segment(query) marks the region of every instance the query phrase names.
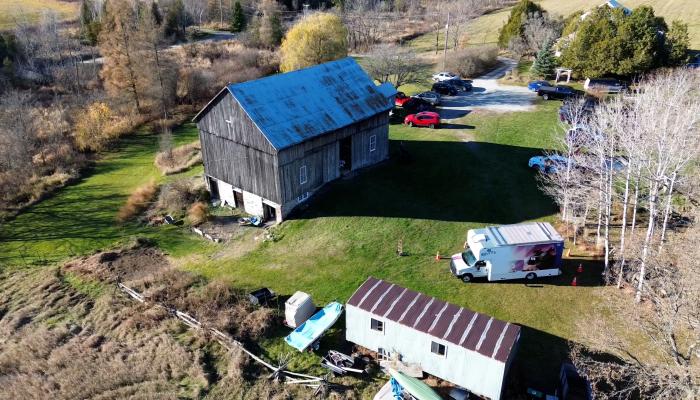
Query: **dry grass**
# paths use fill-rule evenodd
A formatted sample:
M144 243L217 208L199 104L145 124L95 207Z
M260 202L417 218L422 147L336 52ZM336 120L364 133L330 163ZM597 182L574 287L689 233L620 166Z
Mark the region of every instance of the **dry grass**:
M198 141L181 146L177 147L168 152L168 151L159 152L156 156L155 160L155 164L164 175L168 175L182 172L202 162L201 145Z
M155 197L158 192L158 185L153 181L139 186L129 197L124 205L122 206L117 215L117 222L124 222L138 215L147 209Z
M253 307L242 301L242 293L221 282L206 283L185 272L173 270L160 252L141 241L132 246L71 261L62 270L36 269L0 273L0 399L70 399L83 398L116 399L129 398L158 399L202 398L273 399L293 399L309 393L303 388L291 388L257 378L261 371L242 352L230 353L188 330L163 309L141 305L115 292L113 286L102 283L104 278L119 272L125 283L147 294L150 299L172 304L201 320L229 333L239 340L258 340L272 325L273 310ZM138 270L141 266L157 265L145 272ZM86 291L85 287L97 287L101 290Z
M496 46L490 45L471 47L457 50L451 53L447 61L446 69L458 72L462 77L477 77L491 69L498 64L497 55L498 57L498 50Z
M203 223L207 221L209 217L209 210L207 204L203 202L199 201L191 205L187 212L187 218L190 223L195 226Z
M56 12L61 19L67 20L78 19L79 2L74 2L51 0L2 0L0 3L0 29L9 29L13 28L18 20L25 20L31 23L38 21L43 13L50 10Z

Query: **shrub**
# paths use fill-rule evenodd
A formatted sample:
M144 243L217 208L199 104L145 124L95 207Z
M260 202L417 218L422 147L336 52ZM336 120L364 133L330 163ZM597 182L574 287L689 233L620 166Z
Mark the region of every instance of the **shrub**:
M525 23L529 14L537 12L543 13L545 11L538 5L529 0L521 0L511 11L510 15L505 25L501 29L499 33L498 43L501 48L506 48L514 37L522 36Z
M498 57L498 50L496 46L490 45L482 46L472 47L455 51L448 60L446 67L451 70L458 72L462 77L475 77L489 70L498 64L497 55Z
M330 61L336 60L347 56L347 30L339 16L328 13L317 13L303 19L292 27L286 36L281 46L282 59L280 69L285 72L307 67Z
M164 186L160 192L157 204L157 209L164 211L170 214L178 214L185 211L191 204L206 198L208 193L200 179L196 182L188 178L176 180Z
M203 202L196 202L187 210L187 218L192 225L198 225L206 222L209 216L209 212L207 204Z
M105 103L99 102L95 102L89 106L85 111L81 113L77 120L74 137L78 149L83 150L97 151L101 150L110 138L107 128L109 126L113 116L112 110Z
M146 210L158 192L158 187L154 181L150 182L138 187L129 197L124 205L122 206L117 215L117 221L122 222L132 218Z

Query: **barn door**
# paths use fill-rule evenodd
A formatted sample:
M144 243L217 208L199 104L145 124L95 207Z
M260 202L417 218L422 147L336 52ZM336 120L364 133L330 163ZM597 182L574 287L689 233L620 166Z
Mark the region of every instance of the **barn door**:
M340 140L339 147L339 157L340 171L341 173L352 170L352 136L349 136Z

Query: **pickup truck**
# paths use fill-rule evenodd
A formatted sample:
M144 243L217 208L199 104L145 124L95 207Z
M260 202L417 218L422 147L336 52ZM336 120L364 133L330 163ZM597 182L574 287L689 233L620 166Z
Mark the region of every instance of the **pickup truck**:
M567 99L579 95L579 92L572 88L568 86L562 85L550 87L546 86L541 86L537 91L537 96L542 96L544 100L555 99Z

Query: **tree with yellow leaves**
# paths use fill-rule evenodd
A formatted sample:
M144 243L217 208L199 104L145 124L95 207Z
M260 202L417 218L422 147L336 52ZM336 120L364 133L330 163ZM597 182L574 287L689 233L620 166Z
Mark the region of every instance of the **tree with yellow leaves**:
M329 13L315 13L296 23L288 32L281 45L281 71L286 72L339 59L347 56L347 30L339 16Z

